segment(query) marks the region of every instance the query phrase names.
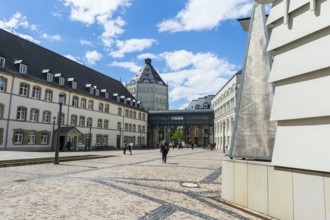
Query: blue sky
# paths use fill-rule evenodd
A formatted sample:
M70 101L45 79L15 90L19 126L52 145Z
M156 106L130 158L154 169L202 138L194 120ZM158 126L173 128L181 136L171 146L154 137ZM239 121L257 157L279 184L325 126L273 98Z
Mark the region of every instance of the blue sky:
M0 27L22 37L116 79L120 80L124 83L129 81L144 64L144 59L148 57L152 59L152 64L161 76L169 85L170 109L180 109L188 105L191 100L207 95L215 94L235 72L241 69L243 65L247 40L247 33L243 31L236 19L251 16L252 0L23 0L2 1L0 8Z

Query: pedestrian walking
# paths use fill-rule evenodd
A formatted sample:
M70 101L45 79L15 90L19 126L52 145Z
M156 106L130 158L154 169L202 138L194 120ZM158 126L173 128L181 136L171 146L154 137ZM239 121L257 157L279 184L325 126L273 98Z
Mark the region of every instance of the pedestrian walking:
M130 154L131 156L132 154L133 143L131 141L128 147Z
M72 144L70 140L69 139L66 145L67 151L70 151L71 149Z
M169 151L169 144L167 142L163 141L162 145L161 143L161 147L160 151L162 154L162 163L166 163L167 157L167 155Z
M125 156L127 147L127 143L128 142L124 141L123 145L122 149L123 147L123 153Z

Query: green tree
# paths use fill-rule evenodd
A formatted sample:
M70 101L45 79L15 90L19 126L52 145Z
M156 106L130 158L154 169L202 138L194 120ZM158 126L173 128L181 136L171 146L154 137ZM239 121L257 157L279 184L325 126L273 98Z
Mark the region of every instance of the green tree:
M178 129L174 131L171 136L172 140L175 140L176 142L178 141L182 141L184 134L184 132L182 130Z

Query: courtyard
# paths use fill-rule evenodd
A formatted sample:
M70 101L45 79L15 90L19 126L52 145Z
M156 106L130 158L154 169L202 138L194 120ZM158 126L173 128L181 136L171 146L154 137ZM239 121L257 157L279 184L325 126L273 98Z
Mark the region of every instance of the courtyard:
M123 155L122 151L76 152L60 153L60 157L71 153L71 155L94 154L110 156L106 158L60 162L60 166L50 163L0 168L0 192L1 196L0 205L0 213L1 219L132 219L270 219L266 216L228 204L221 201L221 164L226 157L219 151L212 151L198 148L193 150L189 149L179 149L170 150L166 164L162 164L159 149L147 150L133 150L133 155ZM18 157L27 158L29 153L34 157L44 157L54 155L50 152L39 153L23 152L8 152L2 151L0 159L4 161L6 153L10 157Z

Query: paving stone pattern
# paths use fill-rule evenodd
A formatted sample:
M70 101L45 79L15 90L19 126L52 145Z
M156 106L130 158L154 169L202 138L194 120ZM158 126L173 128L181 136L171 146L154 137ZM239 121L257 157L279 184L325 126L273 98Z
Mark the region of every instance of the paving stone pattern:
M0 219L10 220L31 219L121 219L137 219L141 220L164 219L263 219L257 213L245 211L213 199L215 197L220 199L221 185L221 162L226 157L219 151L210 151L198 148L193 150L189 149L171 150L168 156L167 164L162 164L160 150L135 150L132 155L123 155L121 151L112 151L113 157L97 159L63 162L59 165L49 164L42 164L14 167L0 168ZM195 188L183 187L182 182L198 183L199 187Z

